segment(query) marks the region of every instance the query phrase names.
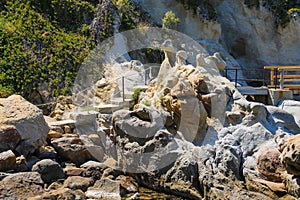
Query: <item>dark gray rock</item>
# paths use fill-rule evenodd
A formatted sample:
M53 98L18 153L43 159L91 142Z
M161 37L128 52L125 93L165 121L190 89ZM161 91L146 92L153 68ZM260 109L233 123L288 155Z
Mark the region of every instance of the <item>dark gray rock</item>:
M48 159L45 159L38 162L32 167L32 171L34 171L40 173L42 178L45 183L50 183L55 181L59 179L61 179L65 177L65 175L61 166L56 162L52 160Z

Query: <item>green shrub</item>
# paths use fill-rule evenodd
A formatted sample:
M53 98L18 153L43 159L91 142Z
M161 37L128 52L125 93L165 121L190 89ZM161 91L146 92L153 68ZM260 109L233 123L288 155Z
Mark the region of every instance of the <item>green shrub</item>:
M176 30L177 28L178 23L180 22L179 17L178 19L173 11L169 11L167 12L166 12L163 19L162 20L162 26L163 28L172 29Z
M78 69L89 52L93 45L89 40L88 36L79 33L69 32L57 26L35 10L38 10L32 5L36 2L33 0L20 0L12 1L7 0L5 4L5 12L0 13L0 75L0 84L4 87L3 92L8 90L4 88L9 88L10 90L22 95L26 98L30 98L31 93L42 86L49 92L50 97L54 97L60 94L67 94L73 83Z
M134 91L133 96L132 94L132 99L136 102L134 103L138 103L140 93L144 90L141 88L136 88Z
M14 94L14 93L13 89L8 87L3 87L1 84L0 86L0 98L5 98L13 94Z
M145 101L144 104L145 106L150 107L151 106L151 102L149 101Z
M280 26L284 27L290 22L291 16L290 12L296 11L299 8L296 6L299 6L297 0L275 0L277 1L271 0L265 0L262 5L270 9L274 16L276 26Z

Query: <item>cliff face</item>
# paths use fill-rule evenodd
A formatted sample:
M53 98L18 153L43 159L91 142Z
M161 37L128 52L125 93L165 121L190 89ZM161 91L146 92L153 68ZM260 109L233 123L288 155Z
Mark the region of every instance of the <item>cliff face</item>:
M241 1L223 1L215 0L217 1L212 1L217 11L218 17L218 21L221 25L222 29L222 42L230 53L239 61L240 65L246 68L260 68L264 65L288 65L299 64L300 60L300 52L297 50L300 42L299 38L300 26L300 20L292 19L284 29L280 26L277 28L274 22L274 17L270 11L261 5L258 7L249 8Z
M225 48L238 62L244 68L261 68L265 65L295 65L300 63L300 51L297 50L300 43L300 23L298 19L293 19L283 28L280 26L276 28L274 16L269 9L260 4L259 6L250 8L241 0L212 0L208 2L215 8L217 16L217 21L212 21L204 20L202 16L196 15L192 9L188 10L178 1L174 1L164 0L160 1L150 0L134 0L139 3L144 10L148 12L157 24L161 24L161 20L165 12L172 10L181 19L177 30L184 33L195 39L208 40L218 40Z
M177 30L188 35L194 39L202 39L215 40L219 40L221 36L221 26L218 22L205 20L194 12L193 10L189 10L185 9L184 5L177 1L163 0L159 1L153 0L134 0L134 2L140 5L142 9L149 13L153 20L156 24L161 25L162 21L161 20L166 12L172 10L180 20L179 26Z

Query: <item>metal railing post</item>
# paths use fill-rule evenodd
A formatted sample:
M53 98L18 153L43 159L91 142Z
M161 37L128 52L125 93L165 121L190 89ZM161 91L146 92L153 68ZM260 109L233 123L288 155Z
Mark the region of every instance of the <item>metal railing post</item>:
M284 70L281 70L279 71L280 75L280 88L281 90L284 89Z
M238 76L237 78L238 74L238 72L236 68L235 71L235 87L237 87L237 80Z
M125 88L125 78L126 77L122 76L122 91L123 103L125 100L125 90L124 92Z
M275 76L275 82L274 80L275 84L275 91L277 88L278 82L277 78L278 74L278 72L277 68L274 68Z

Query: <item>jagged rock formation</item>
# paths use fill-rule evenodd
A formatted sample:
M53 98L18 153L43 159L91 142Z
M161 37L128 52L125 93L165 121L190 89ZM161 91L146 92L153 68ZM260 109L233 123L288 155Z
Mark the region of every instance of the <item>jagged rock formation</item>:
M281 163L280 158L281 154L278 150L283 138L287 138L300 132L292 115L278 108L264 105L259 103L249 102L243 98L229 82L219 74L218 61L202 55L197 56L198 66L184 65L184 52L180 52L176 55L182 55L181 60L177 57L176 67L172 67L166 59L162 65L167 64L171 67L164 76L163 81L152 82L150 87L134 111L124 111L116 112L113 116L112 139L116 144L116 149L113 157L116 161L114 167L122 171L130 172L135 179L141 184L154 189L159 189L191 199L208 198L231 199L235 198L246 199L278 199L281 193L298 197L296 190L295 181L284 174L290 173L288 168ZM159 112L165 121L161 130L144 131L144 128L155 122L156 118L151 117L151 112ZM297 155L297 150L295 152L283 153L289 161L286 163L295 163L295 159L289 159L290 155ZM145 102L153 108L149 110L144 106ZM197 144L202 146L194 146L191 142ZM297 149L297 144L292 147ZM162 67L161 73L165 73ZM286 185L281 181L287 181Z
M222 53L223 59L233 56L236 60L232 62L246 69L261 69L265 65L296 65L300 63L298 49L300 38L299 40L300 23L297 17L292 19L284 28L280 26L278 27L274 24L275 17L269 9L263 6L263 2L258 1L259 7L253 6L249 7L243 0L234 1L214 0L209 1L216 13L216 20L205 20L199 11L206 8L202 6L195 8L197 10L196 14L193 9L186 9L180 1L172 1L164 0L160 1L150 0L135 0L151 17L156 24L161 24L161 20L165 12L172 10L180 20L178 30L197 40L205 40L204 44L213 41L220 43L218 48L213 51L220 51L224 47L229 56ZM243 75L250 77L258 76L256 72L248 72ZM232 66L227 67L232 69Z
M5 124L2 135L7 144L1 144L0 165L2 171L19 172L32 170L36 172L14 173L0 173L0 196L4 198L15 198L24 199L35 196L40 199L55 198L108 198L135 197L139 195L138 187L142 186L189 199L278 199L283 196L291 199L300 197L298 173L299 163L299 139L298 134L300 130L292 114L275 107L247 101L233 86L229 81L220 75L218 65L222 65L222 61L203 54L197 56L197 67L186 63L188 52L178 51L174 64L169 63L168 57L164 63L170 67L161 82L154 80L142 96L133 111L121 110L111 115L91 112L73 113L78 125L75 130L74 124L52 125L47 137L47 143L39 144L26 155L15 155L18 143L7 139L7 133L17 137L24 129L18 129L19 125L25 126L26 120L19 124ZM12 120L9 116L19 116L20 108L13 106L8 109L5 103L19 100L33 110L31 117L41 112L18 96L2 100L2 109L7 119ZM28 184L34 187L30 193L23 194ZM166 73L163 69L158 74Z

